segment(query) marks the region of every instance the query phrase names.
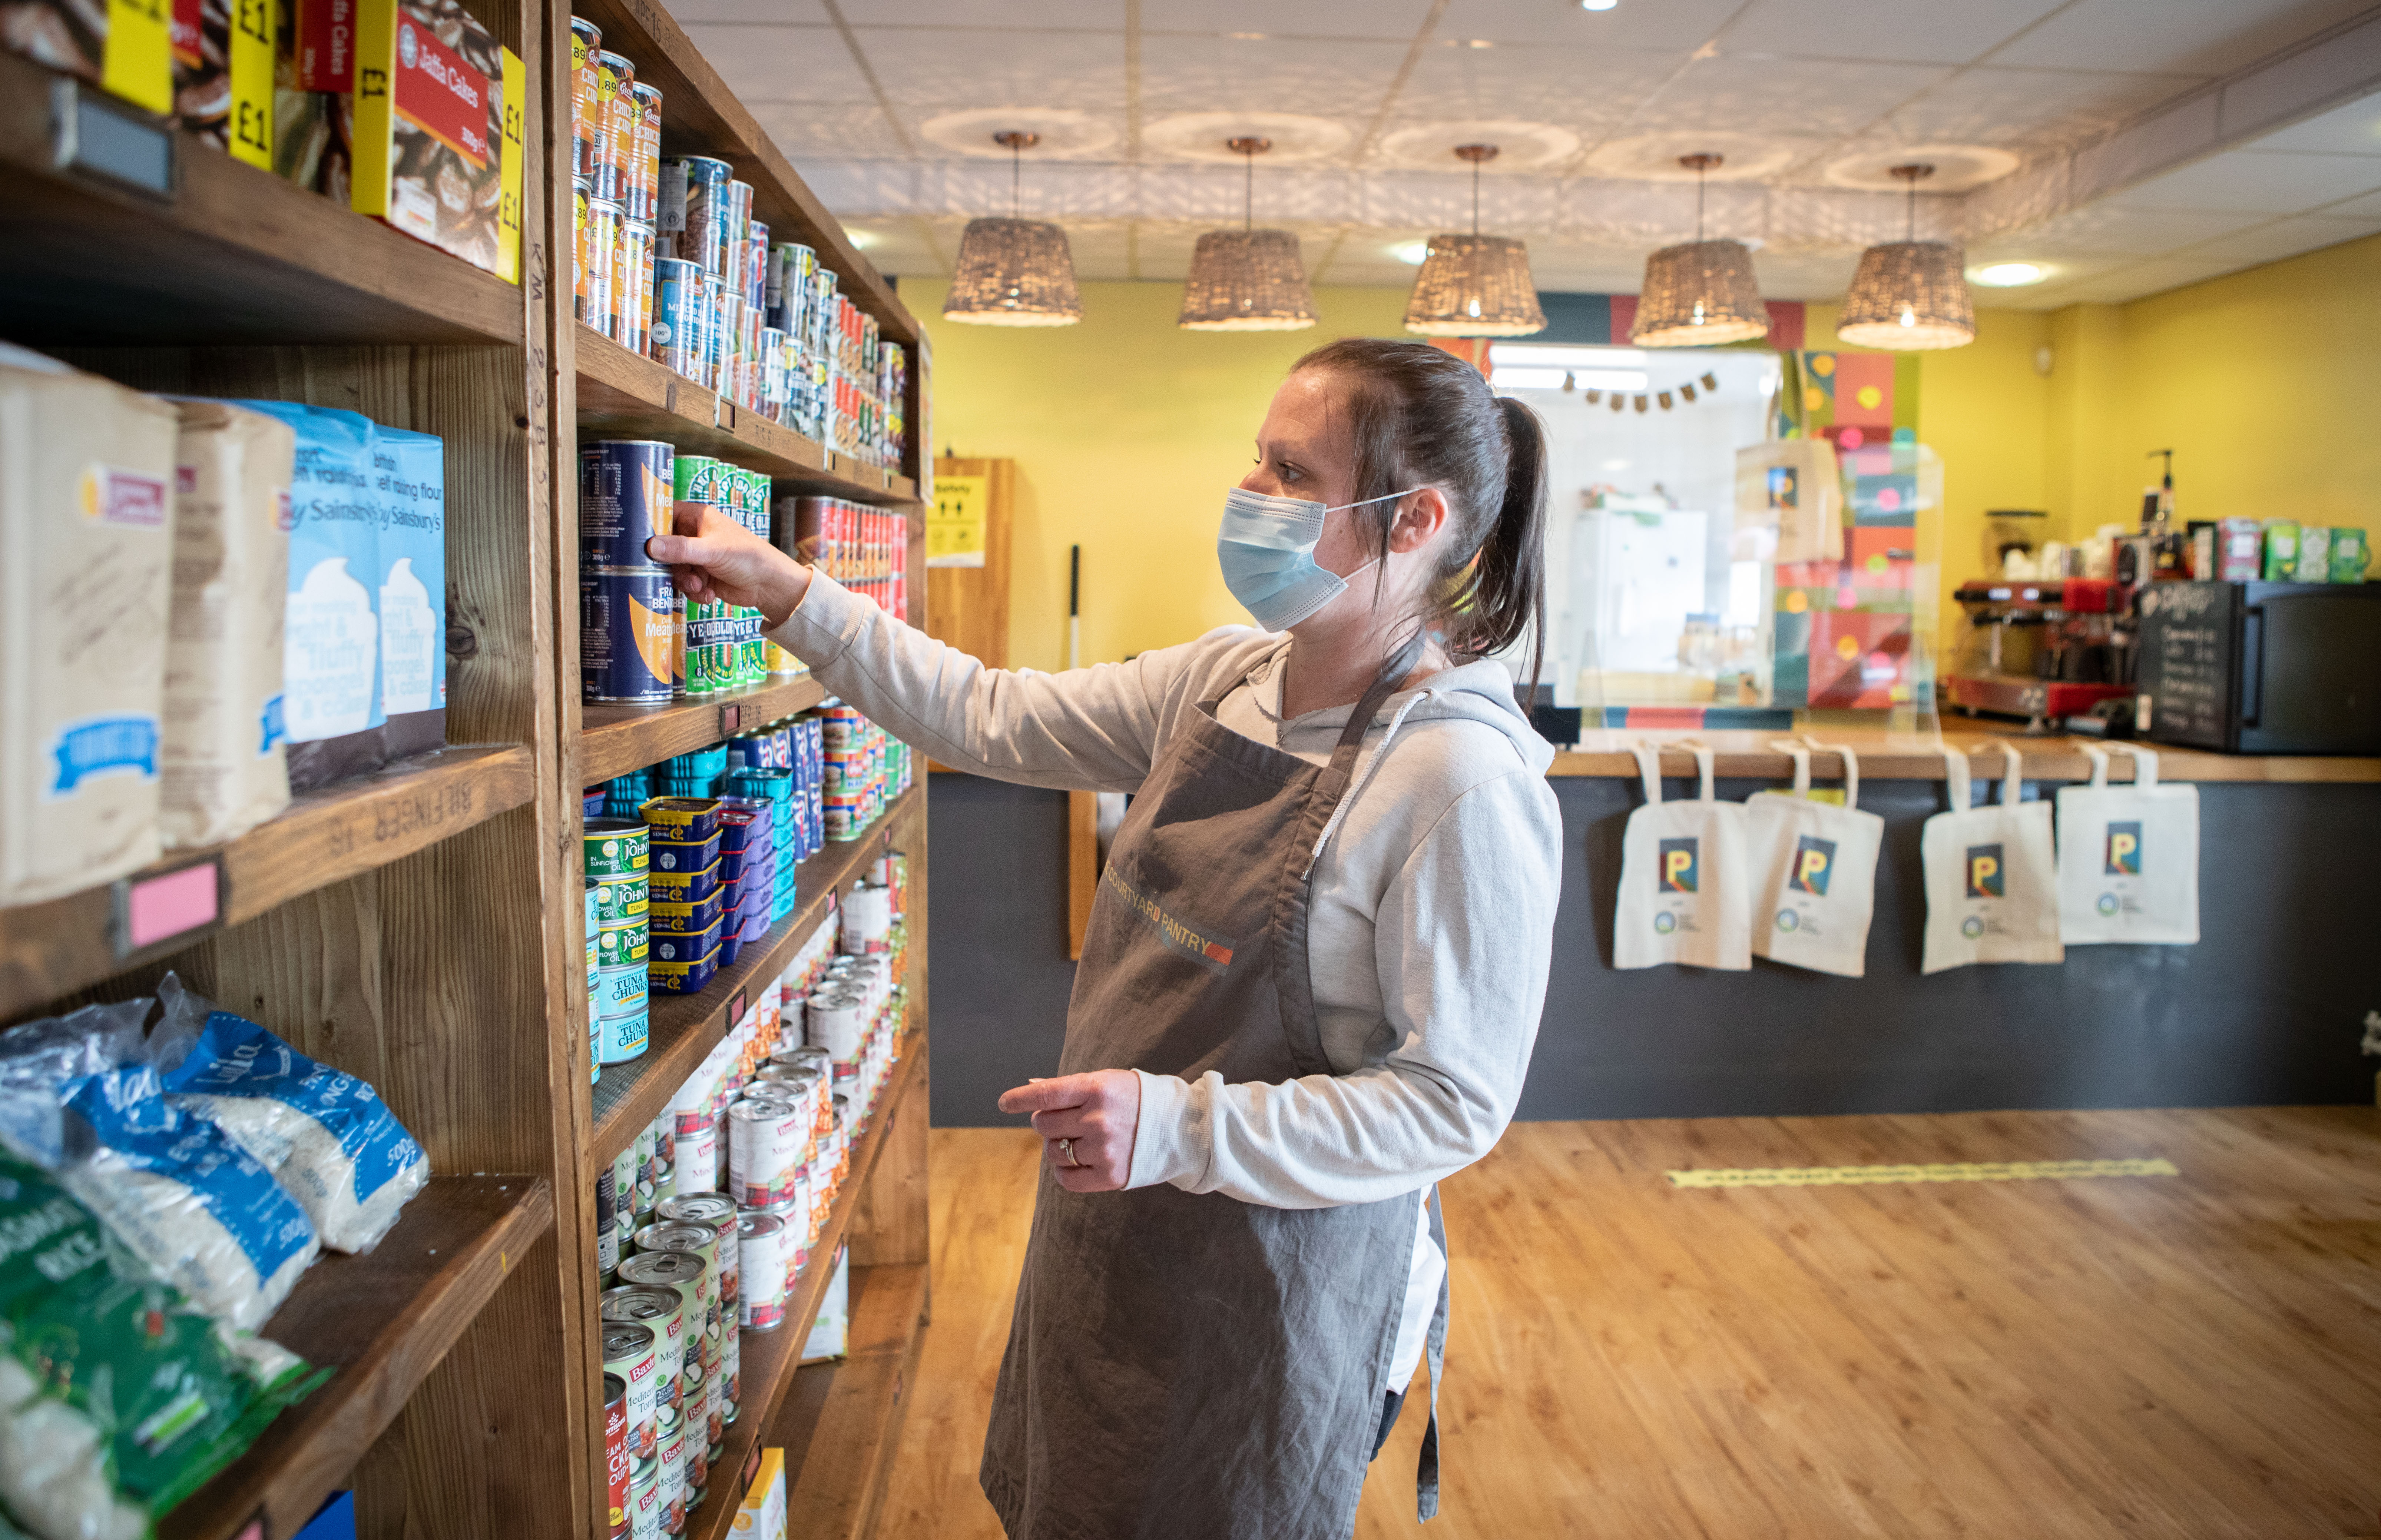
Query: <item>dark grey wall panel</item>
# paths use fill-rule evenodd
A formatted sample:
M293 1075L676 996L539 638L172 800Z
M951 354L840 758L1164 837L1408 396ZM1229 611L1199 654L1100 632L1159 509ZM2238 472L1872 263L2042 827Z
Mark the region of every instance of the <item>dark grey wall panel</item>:
M2202 786L2202 943L2194 948L2074 948L2064 965L1967 968L1926 978L1918 973L1924 908L1918 852L1920 823L1941 806L1939 783L1877 780L1863 787L1862 806L1888 820L1865 979L1840 979L1759 963L1746 975L1674 968L1616 973L1608 965L1623 823L1640 796L1633 779L1555 778L1566 826L1565 885L1547 1005L1520 1116L1532 1119L1892 1112L1985 1109L2369 1102L2374 1061L2359 1057L2362 1016L2381 1004L2380 785L2212 784ZM1055 1064L1074 968L1065 958L1065 796L943 774L934 781L934 1122L953 1125L1007 1123L992 1107L999 1092ZM1721 794L1739 799L1765 783L1722 782Z

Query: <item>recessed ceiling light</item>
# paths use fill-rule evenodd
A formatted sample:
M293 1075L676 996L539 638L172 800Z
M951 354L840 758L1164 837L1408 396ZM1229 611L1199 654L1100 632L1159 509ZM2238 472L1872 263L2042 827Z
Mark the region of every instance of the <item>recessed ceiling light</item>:
M1972 282L1993 287L2024 286L2040 282L2046 274L2040 265L2022 262L2004 262L1986 265L1972 270L1969 276Z
M1417 241L1391 248L1391 255L1406 265L1420 266L1427 260L1428 247L1426 242Z
M1483 39L1470 39L1463 42L1461 45L1477 50L1491 49L1496 46L1495 41Z
M855 227L846 227L847 237L854 248L862 250L872 249L880 243L880 236L873 232Z
M1619 0L1580 0L1581 8L1593 12L1608 11L1616 8Z
M1244 41L1261 41L1267 38L1268 34L1259 31L1233 31L1224 34L1227 39Z

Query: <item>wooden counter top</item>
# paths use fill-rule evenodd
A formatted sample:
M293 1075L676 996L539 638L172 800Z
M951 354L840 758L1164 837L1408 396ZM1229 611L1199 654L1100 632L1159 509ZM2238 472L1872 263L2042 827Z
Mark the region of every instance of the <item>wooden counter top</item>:
M1778 732L1615 730L1587 732L1577 749L1559 751L1548 772L1552 776L1635 777L1639 771L1630 746L1648 741L1663 745L1663 772L1671 777L1693 774L1693 757L1675 744L1695 738L1716 751L1716 773L1722 778L1784 780L1791 776L1791 759L1770 745L1789 735ZM2381 782L2381 758L2226 755L2146 743L2158 756L2161 781L2216 782ZM1967 746L1972 756L1972 772L1980 779L1998 776L2002 759L1995 743L2014 742L2022 757L2028 781L2088 781L2093 767L2080 746L2090 740L2069 737L2023 737L1961 724L1943 728L1940 743ZM1946 766L1932 736L1866 729L1818 729L1813 734L1824 743L1847 742L1855 749L1863 779L1942 780ZM1812 768L1814 781L1838 778L1841 762L1822 749L1813 751ZM2111 748L2109 780L2121 782L2131 779L2131 761L2119 748Z

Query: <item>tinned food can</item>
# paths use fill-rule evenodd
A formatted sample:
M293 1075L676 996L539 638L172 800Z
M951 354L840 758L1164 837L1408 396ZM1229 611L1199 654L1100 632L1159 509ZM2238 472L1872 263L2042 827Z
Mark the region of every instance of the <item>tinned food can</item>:
M573 176L574 200L572 261L574 319L583 322L588 319L588 281L585 256L585 239L589 201L592 196L592 184L585 176Z
M604 1321L603 1328L604 1367L607 1376L618 1376L625 1389L629 1450L632 1461L641 1462L654 1458L657 1449L656 1412L662 1393L661 1364L654 1331L650 1325L626 1321Z
M625 1283L599 1295L600 1316L606 1325L631 1324L650 1329L655 1354L654 1383L656 1416L660 1408L680 1406L683 1368L690 1352L700 1355L701 1324L697 1318L690 1344L688 1330L690 1313L685 1293L673 1284ZM639 1259L631 1258L623 1267L632 1265Z
M603 1377L604 1452L609 1533L617 1533L629 1523L632 1463L630 1449L629 1404L626 1384L617 1376L607 1372Z
M641 567L663 570L650 553L646 542L654 536L672 532L678 455L673 445L660 441L603 440L584 446L580 452L579 527L582 564L596 568L625 569Z
M572 82L571 123L573 137L573 176L591 178L595 160L594 144L604 120L599 103L600 73L595 61L601 51L602 33L594 23L575 16L570 18Z
M662 1540L665 1534L661 1476L656 1460L649 1475L631 1486L630 1540Z
M677 1426L666 1431L658 1461L663 1534L675 1535L683 1532L688 1509L687 1465L687 1447L690 1440L690 1423L682 1417ZM691 1436L699 1439L700 1432Z
M635 873L617 878L595 880L592 891L596 922L599 927L619 925L646 915L650 907L648 874Z
M599 190L588 199L584 233L580 242L584 280L584 306L579 317L582 323L607 336L615 336L616 318L613 295L614 269L622 214L618 202L604 198Z
M653 232L650 224L629 213L619 224L619 245L614 260L614 294L615 325L611 334L623 347L641 355L647 353L650 344Z
M714 1255L718 1275L720 1305L723 1321L732 1316L739 1299L740 1274L737 1223L737 1205L728 1194L715 1192L679 1194L657 1210L656 1219L668 1224L694 1226L710 1229L718 1239Z
M682 1389L692 1389L698 1382L688 1376L688 1369L701 1370L708 1335L716 1323L707 1323L707 1312L716 1307L709 1260L697 1251L658 1247L649 1243L656 1230L677 1231L694 1227L648 1227L636 1234L639 1254L624 1261L619 1268L624 1287L670 1288L683 1298L685 1344L679 1379Z
M582 833L583 867L588 877L601 880L646 873L650 856L650 828L639 819L597 819L585 822Z
M652 224L657 218L657 184L663 93L652 85L638 81L630 89L639 104L638 125L639 139L631 168L633 192L627 204L631 217Z
M733 169L727 163L708 157L690 156L662 162L657 206L659 234L671 242L670 256L694 263L702 273L715 276L723 273L727 254L726 248L729 234L727 190Z
M667 568L649 565L624 567L588 565L580 573L582 699L591 703L665 704L674 698L676 658L683 603Z
M632 1010L597 1018L597 1065L628 1062L642 1056L650 1044L650 1012L648 1006L641 1005ZM618 986L623 991L630 986L625 980ZM632 971L637 965L630 964L619 972Z
M697 263L661 254L658 234L653 267L653 294L649 338L649 354L681 376L701 383L700 370L709 346L702 304L702 271Z
M763 1208L788 1196L795 1172L807 1150L811 1120L796 1101L751 1097L728 1108L730 1194L740 1207Z
M598 72L598 105L604 119L594 143L594 164L588 174L594 186L594 197L617 203L623 195L622 163L624 154L635 138L635 100L630 93L635 76L633 63L619 54L599 49L593 55Z
M739 1215L740 1280L739 1319L742 1330L769 1331L784 1326L786 1299L791 1271L787 1226L781 1216L754 1210Z

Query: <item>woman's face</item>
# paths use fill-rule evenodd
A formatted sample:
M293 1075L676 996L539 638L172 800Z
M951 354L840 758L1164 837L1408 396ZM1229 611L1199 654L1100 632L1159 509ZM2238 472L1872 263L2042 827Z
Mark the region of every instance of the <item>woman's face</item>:
M1314 558L1322 568L1344 576L1379 554L1370 521L1357 515L1367 511L1347 506L1356 495L1356 462L1354 436L1336 376L1312 370L1293 373L1276 392L1258 435L1256 465L1239 485L1266 494L1322 503L1328 510Z

